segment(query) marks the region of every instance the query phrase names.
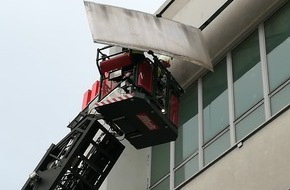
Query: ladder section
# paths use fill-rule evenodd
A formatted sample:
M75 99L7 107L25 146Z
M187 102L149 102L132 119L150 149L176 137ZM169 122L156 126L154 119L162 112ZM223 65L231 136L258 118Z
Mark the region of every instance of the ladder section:
M72 131L56 145L52 144L51 146L27 181L22 190L95 190L99 188L125 148L124 147L115 136L110 133L99 121L104 118L100 115L86 115L81 118L79 122L72 127Z

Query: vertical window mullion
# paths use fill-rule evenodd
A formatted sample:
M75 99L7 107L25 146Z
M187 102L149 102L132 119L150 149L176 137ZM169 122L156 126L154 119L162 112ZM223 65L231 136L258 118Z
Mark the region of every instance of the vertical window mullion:
M230 51L227 55L227 76L228 88L228 92L229 116L230 132L230 136L231 146L235 146L234 145L236 142L236 135L234 123L235 116L234 109L234 94L233 89L234 91L233 83L233 79L232 62L231 53Z
M204 165L203 150L203 117L203 105L202 88L202 78L199 78L198 81L198 128L199 144L198 148L199 152L199 170L201 170L202 169Z
M258 28L259 34L259 39L260 55L262 71L263 90L264 101L265 111L265 119L268 120L270 119L271 115L271 111L269 93L269 80L267 63L267 59L266 44L264 27L263 23L261 24L260 24Z

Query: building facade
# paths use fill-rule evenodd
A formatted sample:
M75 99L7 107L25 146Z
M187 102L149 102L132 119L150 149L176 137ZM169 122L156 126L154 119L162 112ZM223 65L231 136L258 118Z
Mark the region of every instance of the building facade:
M211 189L222 190L277 189L286 190L290 189L290 57L290 2L286 0L217 0L213 1L205 0L167 0L157 12L163 17L175 20L201 29L214 65L214 73L187 63L173 64L171 72L186 90L180 101L179 124L179 135L177 141L141 150L135 150L128 145L122 158L118 162L104 184L103 188L108 190L121 189L130 189L170 190L181 189L188 190Z

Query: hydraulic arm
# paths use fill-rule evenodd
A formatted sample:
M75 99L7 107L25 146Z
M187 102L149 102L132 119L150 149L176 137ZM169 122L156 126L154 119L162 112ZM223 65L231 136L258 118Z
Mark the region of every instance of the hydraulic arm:
M112 168L124 149L124 147L114 135L114 133L110 133L101 123L103 119L101 115L92 115L81 112L71 124L69 127L72 128L71 132L56 145L52 144L38 165L25 184L22 190L94 190L98 189Z

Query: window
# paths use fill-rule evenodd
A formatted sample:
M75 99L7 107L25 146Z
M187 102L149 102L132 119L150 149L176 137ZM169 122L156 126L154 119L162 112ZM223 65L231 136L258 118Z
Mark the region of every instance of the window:
M167 144L163 144L152 147L151 168L151 185L155 184L155 183L167 174L169 173L170 163L170 143L165 143Z
M170 185L169 177L168 177L160 183L151 189L154 190L169 190L169 183Z
M222 131L229 126L229 111L228 100L227 77L227 70L226 59L222 59L214 68L214 72L211 72L204 76L202 81L203 107L203 122L204 138L203 140L205 145L204 152L204 165L208 164L208 163L216 158L226 150L230 147L230 137L228 132L219 136ZM218 135L218 138L209 143L206 143Z
M289 23L290 13L290 4L289 2L275 14L266 21L264 25L265 29L266 45L267 59L269 76L269 80L270 92L272 92L276 89L282 84L290 78L290 61L289 63L290 57L290 27ZM276 105L277 99L276 94L271 98L272 110L273 115L278 111L277 106L281 109L283 105L285 106L289 101L289 94L284 92L279 92L279 99L286 100L283 102L277 102L281 105ZM280 91L288 90L286 88ZM283 93L286 96L282 96Z
M220 132L229 125L228 97L227 82L227 76L226 59L224 59L214 67L214 72L209 73L203 77L202 83L203 93L203 106L204 136L204 144Z
M198 91L197 84L193 85L180 99L179 122L179 134L177 139L175 142L175 168L179 165L185 160L195 153L198 149ZM185 180L192 176L194 173L198 172L198 156L196 155L181 166L178 167L175 172L175 187Z
M267 58L269 74L270 87L270 91L272 91L276 88L282 83L289 79L290 75L290 61L289 63L290 57L290 26L289 22L290 14L290 3L288 2L283 8L274 15L267 21L265 23L266 48L267 54Z
M234 93L235 119L239 117L260 101L263 97L262 77L259 48L259 39L257 30L246 39L232 51L233 69Z
M236 124L236 133L237 141L239 141L251 132L261 124L265 121L265 114L264 104L262 104L252 112Z
M288 86L283 87L283 89L276 93L271 99L271 108L272 114L274 114L281 110L283 108L288 104L290 103L290 83L286 85Z
M262 74L259 49L259 42L258 31L256 30L246 39L240 44L232 51L233 69L234 91L235 120L241 116L257 104L263 99L263 89ZM247 118L236 124L236 132L237 140L239 140L249 133L254 129L261 123L265 121L265 113L260 109L265 110L261 108L257 110L253 110L253 113L248 113ZM257 121L256 118L261 118Z
M223 134L219 137L213 142L207 146L205 147L204 152L204 165L206 165L211 162L211 161L215 159L229 148L230 148L230 134L228 130L227 132Z
M179 164L195 152L198 148L198 119L197 115L198 111L198 104L197 85L194 85L193 87L188 90L186 94L183 95L180 99L179 122L179 129L178 127L179 132L178 137L175 143L175 166L179 165Z
M188 161L183 165L176 170L175 173L175 178L174 183L176 188L179 185L184 181L188 179L196 173L198 172L199 168L199 166L198 155L196 155Z

